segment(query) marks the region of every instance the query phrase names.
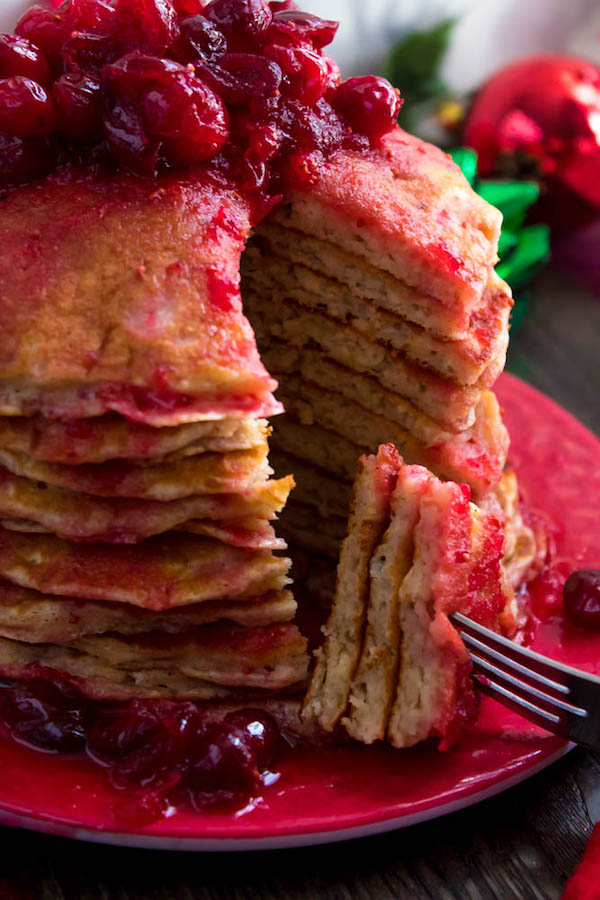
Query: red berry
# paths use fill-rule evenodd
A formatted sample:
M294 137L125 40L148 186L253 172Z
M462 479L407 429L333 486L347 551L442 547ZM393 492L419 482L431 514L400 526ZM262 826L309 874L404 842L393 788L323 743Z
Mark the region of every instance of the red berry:
M83 748L85 737L86 707L83 698L68 686L60 683L42 679L19 682L7 692L3 699L1 713L3 720L15 738L41 749L54 752L71 752Z
M254 54L230 53L220 59L218 65L201 64L196 66L197 75L204 80L230 105L249 105L253 102L264 100L276 94L282 80L282 72L278 65L270 60Z
M217 27L202 15L195 15L181 21L180 26L182 48L186 59L199 59L204 62L213 62L223 56L227 51L227 42L225 37Z
M122 55L121 46L112 36L73 31L69 38L63 45L61 52L62 57L68 69L79 72L98 72L103 66L112 62Z
M118 34L123 44L130 50L138 49L151 53L160 54L170 49L177 39L179 34L175 10L170 0L116 0L115 13L118 26Z
M600 628L600 569L588 569L573 572L568 578L564 586L563 593L565 612L566 616L577 625L589 628Z
M0 79L17 75L24 76L46 86L51 78L50 68L44 54L28 40L25 38L8 34L0 34Z
M110 34L117 26L115 9L113 3L108 0L70 0L66 13L70 30L87 32L95 34Z
M287 11L294 11L298 10L298 5L292 0L270 0L269 5L271 9L274 14L278 12Z
M31 181L45 176L52 170L56 161L56 147L51 138L35 138L23 139L0 134L0 186L14 185Z
M243 732L255 758L257 768L262 771L268 768L272 763L280 738L280 732L276 721L267 713L262 710L249 708L227 714L224 719L224 723L237 727Z
M256 764L256 760L251 744L243 730L233 725L224 722L213 724L200 730L192 740L190 747L190 759L191 763L187 778L187 784L191 791L194 804L200 808L217 800L248 795L256 785L260 774Z
M283 72L282 94L286 96L300 101L307 106L315 106L324 94L327 86L329 71L325 60L317 53L305 47L286 47L271 43L264 51L265 55L276 62Z
M100 84L98 80L83 73L68 73L59 78L52 87L52 92L57 118L58 130L72 140L77 142L81 141L94 142L102 137L102 107L100 91Z
M386 79L376 76L362 76L348 79L340 85L335 94L333 101L335 108L341 113L352 128L367 135L374 143L391 130L396 122L402 103L399 93Z
M188 16L194 16L201 13L206 5L207 0L173 0L173 5L178 15L183 17Z
M269 37L275 42L282 36L292 43L302 45L311 44L317 48L322 48L332 42L340 24L331 20L325 20L309 13L297 10L275 11L269 33Z
M212 0L204 10L204 15L220 29L227 38L231 50L251 51L253 47L260 43L271 23L273 16L266 0Z
M45 54L54 71L61 68L60 52L62 45L68 38L71 30L63 10L54 10L38 5L30 8L19 21L15 29L15 34L28 39Z
M0 81L0 131L12 136L23 137L43 136L49 134L54 130L56 122L53 104L50 97L42 86L28 78L20 75Z

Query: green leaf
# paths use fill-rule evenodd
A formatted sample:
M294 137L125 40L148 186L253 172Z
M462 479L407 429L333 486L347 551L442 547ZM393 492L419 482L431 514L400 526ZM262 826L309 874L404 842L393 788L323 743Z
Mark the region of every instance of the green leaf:
M517 290L534 276L549 257L550 247L549 228L544 225L533 225L522 229L518 235L518 241L514 250L496 266L496 271L500 277L507 281L513 290Z
M392 83L399 88L404 99L406 108L410 109L412 104L446 94L447 90L438 73L442 60L447 49L450 36L455 23L455 19L447 19L429 29L411 33L394 46L388 58L384 73Z
M477 153L472 149L465 147L458 147L450 150L449 153L453 160L460 168L471 185L473 185L475 180L477 167Z
M477 192L488 202L499 209L503 214L505 227L513 231L517 230L523 222L528 208L536 202L539 197L539 187L535 182L521 181L490 181L484 180L477 184Z
M501 260L516 247L518 242L518 236L513 232L503 226L499 240L498 247L498 254Z

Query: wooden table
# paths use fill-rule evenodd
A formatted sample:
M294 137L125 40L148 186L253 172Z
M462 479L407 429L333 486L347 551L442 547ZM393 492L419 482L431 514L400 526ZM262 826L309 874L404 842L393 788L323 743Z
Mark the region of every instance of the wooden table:
M386 900L432 898L436 900L500 900L559 897L585 846L592 824L600 818L600 756L576 750L546 771L499 796L464 811L421 826L355 842L298 850L233 855L177 854L121 849L67 841L3 828L0 857L0 900L199 900L298 900ZM512 340L509 367L564 405L593 430L600 432L600 410L598 369L600 338L600 303L553 272L548 272L538 284L527 320Z

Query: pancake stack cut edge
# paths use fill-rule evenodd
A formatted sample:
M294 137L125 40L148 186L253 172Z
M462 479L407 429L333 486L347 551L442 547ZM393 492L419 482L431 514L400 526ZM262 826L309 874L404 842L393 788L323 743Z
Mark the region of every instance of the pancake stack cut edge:
M409 463L425 465L439 477L469 484L476 503L498 490L510 443L492 387L504 366L512 301L509 288L494 272L500 215L473 191L456 166L444 154L397 129L385 138L380 149L369 155L340 154L317 178L315 185L286 199L259 225L242 260L242 285L246 309L268 369L280 383L279 395L287 414L275 423L272 444L278 460L277 473L295 472L294 463L299 459L297 488L283 516L282 529L290 541L337 556L357 457L391 440ZM324 517L325 542L306 527L312 512Z
M504 539L502 523L494 514L471 503L468 485L441 481L422 466L406 464L391 445L385 445L373 456L361 457L353 489L350 520L339 559L335 597L303 707L303 717L329 731L342 728L350 737L366 743L387 739L394 747L408 747L434 736L447 746L457 737L473 706L469 654L448 615L458 611L497 631L512 632L515 624L514 594L503 569Z
M306 641L294 623L296 603L288 587L290 562L273 527L293 485L292 476L274 480L268 458L269 426L263 415L281 410L271 393L275 383L261 363L238 296L216 305L210 292L217 276L234 289L250 213L234 190L166 178L162 187L120 175L81 179L75 170L62 185L50 180L43 195L36 184L14 191L5 202L3 231L16 248L30 230L38 227L39 290L29 284L31 318L15 315L5 324L15 340L0 352L0 672L8 678L27 678L48 670L71 681L88 697L111 700L164 697L234 702L299 696L305 684L308 664ZM81 227L76 240L62 227L75 202ZM221 229L224 207L241 229ZM68 316L70 326L59 339L60 316ZM9 254L1 254L0 266L10 266ZM82 345L72 345L71 331ZM0 277L9 284L8 268Z

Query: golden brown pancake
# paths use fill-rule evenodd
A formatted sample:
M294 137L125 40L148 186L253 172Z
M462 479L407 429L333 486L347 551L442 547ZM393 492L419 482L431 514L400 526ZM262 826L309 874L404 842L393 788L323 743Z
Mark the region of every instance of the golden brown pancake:
M262 492L277 499L277 504L268 511L266 516L253 515L257 491L248 498L243 495L198 495L165 502L147 500L99 497L75 492L18 476L0 467L0 520L11 523L4 526L18 529L52 533L67 539L125 544L138 542L148 537L171 530L181 530L207 534L218 531L221 536L230 533L224 542L240 546L253 546L250 533L261 534L267 543L262 546L273 546L274 534L265 518L272 518L282 508L294 481L290 476L279 484L270 482ZM240 533L237 538L234 533L237 529ZM244 541L243 531L248 532Z
M199 494L238 493L250 490L267 479L271 472L267 459L268 447L266 443L252 449L220 454L207 453L170 462L139 466L129 460L110 460L104 463L73 465L41 462L19 453L0 448L0 464L15 475L74 491L103 497L157 500L166 502Z
M232 625L220 624L207 626L179 635L152 633L127 637L112 635L82 638L67 645L27 644L0 638L0 674L12 678L32 677L43 667L68 676L87 697L105 700L126 700L136 698L215 699L249 695L254 690L269 691L300 690L306 677L308 661L305 640L294 625L280 624L254 628L242 628Z
M325 641L316 654L316 663L303 707L303 716L309 720L315 720L327 731L333 730L346 709L351 681L360 656L365 620L366 602L369 589L369 565L374 549L380 542L389 520L390 500L396 481L400 460L391 444L379 448L377 455L360 458L354 484L347 536L343 543L338 567L336 589L330 616L324 629Z
M116 414L75 421L62 421L33 416L28 418L0 416L0 447L41 461L67 464L100 463L110 459L135 459L138 464L145 460L152 464L174 458L205 453L246 450L263 445L267 437L267 421L253 418L227 419L219 421L198 422L172 427L157 428L130 421Z
M450 308L460 306L467 315L478 306L487 281L489 270L497 260L497 245L501 224L501 213L475 194L459 169L445 153L396 128L383 139L380 147L369 154L341 151L319 173L309 191L292 191L272 213L270 220L332 243L348 253L364 259L425 295L431 295Z
M253 551L228 546L212 539L177 533L151 538L135 546L67 542L55 537L0 530L0 575L13 583L47 593L96 600L122 602L158 611L208 600L252 598L273 590L281 590L287 583L286 575L290 565L289 558L274 556L269 550Z
M14 189L3 196L0 207L0 282L3 288L0 309L0 414L80 419L113 410L145 424L172 426L187 422L254 415L263 416L281 411L270 393L276 386L260 362L252 330L243 314L239 286L239 258L249 231L249 204L232 185L201 173L168 175L146 180L123 173L111 174L70 166L39 182Z
M296 610L296 604L290 591L270 592L263 596L242 601L228 600L210 601L158 613L121 603L110 603L44 594L0 580L0 636L28 643L67 643L88 635L96 635L113 632L123 636L156 631L168 633L182 633L203 625L225 620L248 628L292 620Z

